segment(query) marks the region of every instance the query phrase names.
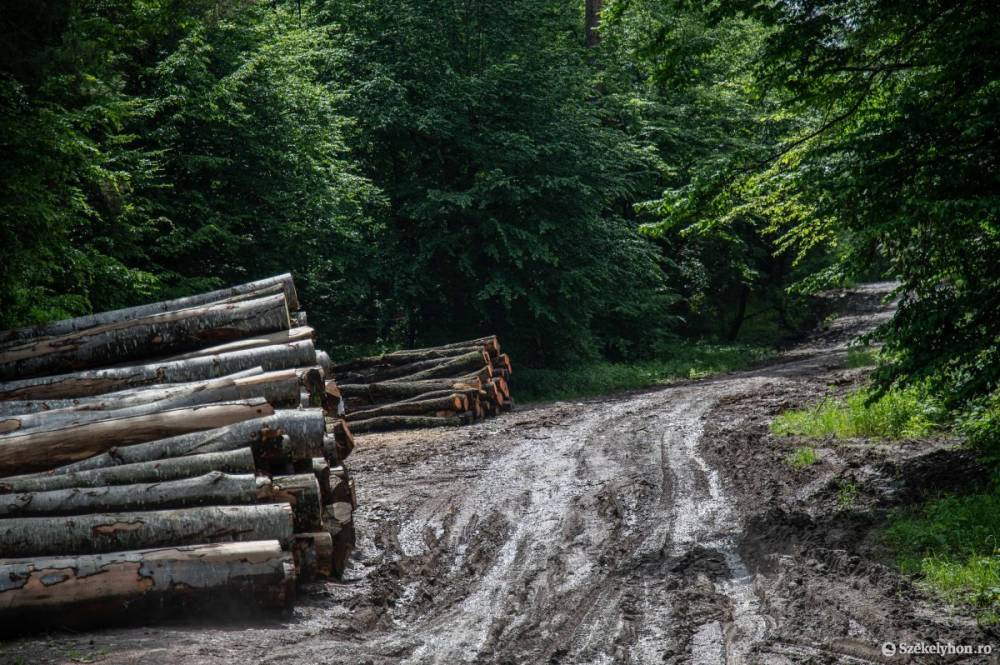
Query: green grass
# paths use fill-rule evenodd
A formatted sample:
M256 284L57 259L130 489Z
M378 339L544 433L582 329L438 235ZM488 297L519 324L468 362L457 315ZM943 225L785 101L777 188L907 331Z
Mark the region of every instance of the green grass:
M816 464L819 460L813 447L799 447L790 453L785 460L787 464L796 470L800 470Z
M841 482L838 489L837 498L837 506L841 509L846 509L854 505L857 499L858 491L857 485L851 480L846 482Z
M962 496L949 496L930 501L917 508L897 513L885 533L886 541L894 552L900 569L905 573L917 576L924 586L950 603L974 607L980 622L994 624L1000 622L1000 487L991 492Z
M849 368L853 369L877 365L878 359L877 351L869 347L855 346L848 347L847 358L847 364Z
M916 389L897 390L892 389L873 402L869 399L870 395L866 390L857 391L842 399L827 398L810 408L785 412L771 423L772 431L780 435L798 435L812 437L827 437L852 438L857 437L895 439L926 436L934 432L936 420L940 417L939 408Z
M524 402L573 399L665 384L681 379L692 379L744 368L771 355L773 351L767 347L740 345L681 344L669 349L663 358L651 361L628 363L594 362L567 369L537 369L525 368L516 370L514 377L518 400Z

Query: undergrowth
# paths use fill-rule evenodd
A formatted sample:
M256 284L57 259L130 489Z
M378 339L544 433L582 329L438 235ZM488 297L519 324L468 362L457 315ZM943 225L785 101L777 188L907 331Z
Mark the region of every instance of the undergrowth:
M895 553L898 566L905 573L917 576L923 586L951 603L969 605L974 608L981 623L990 624L1000 623L1000 487L995 487L991 492L961 496L950 496L934 499L918 507L896 513L885 533L886 540Z
M763 346L700 344L679 344L667 350L656 360L629 363L593 362L566 369L517 369L513 377L519 402L527 402L572 399L665 384L681 379L693 379L744 368L766 358L774 352Z
M936 422L941 417L940 408L921 391L915 388L893 389L874 399L868 390L860 390L842 398L825 398L813 407L785 412L776 418L771 424L772 431L781 435L798 435L812 437L833 436L843 438L855 437L897 439L927 436L934 431Z
M787 464L794 469L799 470L806 468L815 464L819 461L814 448L805 446L797 448L788 455L785 460Z

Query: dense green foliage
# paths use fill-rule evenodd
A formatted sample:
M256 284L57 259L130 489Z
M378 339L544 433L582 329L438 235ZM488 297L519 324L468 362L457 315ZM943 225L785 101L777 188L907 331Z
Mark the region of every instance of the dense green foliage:
M919 575L929 587L952 602L969 603L977 607L980 620L985 623L1000 623L1000 494L994 492L957 497L945 497L932 500L917 508L898 513L886 533L887 542L896 554L899 564L904 571Z

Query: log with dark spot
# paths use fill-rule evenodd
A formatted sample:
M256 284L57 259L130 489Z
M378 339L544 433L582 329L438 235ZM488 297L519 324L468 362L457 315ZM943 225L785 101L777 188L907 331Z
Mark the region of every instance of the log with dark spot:
M272 480L270 492L266 500L282 502L286 502L292 506L294 514L295 531L300 532L320 531L323 527L322 516L323 505L321 492L318 480L313 473L307 473L284 476L275 476Z
M259 366L270 371L315 364L315 349L311 341L301 341L295 343L271 346L185 360L88 370L74 373L23 379L0 383L0 400L41 400L85 397L153 384L190 382L217 378Z
M40 474L0 478L0 494L51 491L60 489L161 482L199 476L214 471L235 474L251 474L255 472L256 464L253 451L249 447L222 452L210 453L82 471L58 475Z
M120 621L143 621L205 609L247 612L252 609L285 610L290 608L295 598L295 571L292 557L276 539L245 542L190 545L92 555L44 557L0 560L0 631L8 634L56 628L85 628Z
M13 473L45 470L102 453L113 447L145 442L184 433L212 429L238 422L273 414L274 410L263 398L175 409L156 413L109 419L37 432L14 433L0 436L0 475Z
M50 515L67 515L114 511L115 512L187 507L205 505L232 505L256 503L260 496L270 496L270 480L250 474L232 475L214 470L204 475L171 481L95 487L78 487L36 492L24 492L0 495L0 517L16 517Z
M284 502L239 506L215 506L153 511L92 514L63 517L33 517L0 519L0 558L78 554L88 554L191 544L238 541L277 540L285 547L290 546L293 533L293 515L291 506Z
M0 378L29 377L84 369L191 350L258 334L287 330L290 324L284 293L255 300L225 304L213 304L157 314L143 318L99 325L86 330L9 347L0 352Z

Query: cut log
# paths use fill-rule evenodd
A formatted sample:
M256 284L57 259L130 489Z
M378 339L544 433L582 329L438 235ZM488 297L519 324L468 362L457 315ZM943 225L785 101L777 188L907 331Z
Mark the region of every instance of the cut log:
M466 410L467 404L464 395L452 394L444 397L419 401L407 401L394 403L383 406L348 414L347 421L351 422L384 416L403 415L420 415L445 410L462 412Z
M376 418L351 422L351 427L354 432L359 433L383 431L401 429L428 428L435 427L458 426L464 424L463 419L458 417L407 416L385 416Z
M324 377L332 377L333 375L332 362L329 355L324 351L317 351L317 364L323 369Z
M7 633L69 627L81 628L101 626L117 621L149 620L197 610L241 611L256 608L273 611L290 609L295 597L295 572L291 555L285 552L277 540L197 545L80 556L62 556L17 560L0 560L0 629Z
M415 362L436 359L441 360L450 358L483 349L483 346L467 346L469 347L445 348L433 348L404 350L388 353L381 355L355 359L350 361L333 365L333 372L337 375L380 367L380 366L391 367L410 364Z
M76 487L59 490L0 495L0 517L14 517L52 515L68 515L98 512L147 510L208 505L248 504L257 502L259 494L268 494L270 481L250 475L229 475L216 470L201 476L173 481L85 488Z
M304 327L309 325L308 322L307 311L302 310L292 313L291 317L294 324L299 327Z
M441 359L435 358L392 367L379 367L369 371L341 374L337 377L344 381L352 382L377 383L393 380L403 380L412 381L445 377L454 377L482 367L489 364L489 356L481 349L477 349L462 355Z
M295 529L297 532L318 531L322 529L322 511L323 505L320 487L315 475L311 473L282 476L275 476L272 480L270 495L267 501L286 502L293 507Z
M334 576L340 577L344 574L349 556L356 544L352 504L347 502L338 502L324 508L324 520L333 539L334 554L333 559Z
M28 342L0 351L0 378L27 377L78 370L195 349L208 343L230 341L241 337L289 329L290 325L284 293L245 302L197 307L154 315L144 318L106 324L63 336Z
M0 479L0 494L52 491L63 489L159 482L195 477L214 471L235 474L253 474L256 466L253 452L249 447L235 450L174 458L158 461L138 463L57 475L14 476Z
M284 502L241 506L212 506L169 510L81 515L66 517L30 517L14 519L0 519L0 557L46 556L60 554L88 554L180 545L235 541L278 540L285 548L291 544L293 519L292 507Z
M495 366L501 366L505 369L508 374L512 373L512 365L509 358L508 354L501 354L493 361Z
M50 474L62 474L213 452L219 452L251 447L258 459L269 459L276 455L288 455L293 459L309 459L323 455L324 447L325 422L321 409L304 410L279 410L270 416L248 420L224 427L109 450L103 454L50 470ZM286 451L282 448L282 435L288 435L290 449Z
M334 502L333 488L331 481L331 467L329 461L323 457L319 457L311 460L312 471L319 484L321 495L323 505L328 505Z
M333 563L334 557L334 539L328 531L320 531L308 533L295 533L292 551L296 566L298 582L307 583L322 577L331 577L334 573Z
M100 454L113 447L145 442L179 434L216 428L238 422L274 414L274 409L263 399L205 405L136 416L107 419L80 425L36 432L14 433L0 436L0 475L22 472L40 471Z
M350 455L354 448L355 444L351 428L348 425L347 421L343 419L328 420L328 428L332 430L335 440L337 459L337 463L342 463Z
M474 383L467 383L451 379L441 379L426 381L397 381L386 383L362 384L338 384L338 388L344 397L358 397L373 402L386 401L384 400L395 401L421 395L429 392L446 390L451 392L460 391L472 388L476 389L480 387L478 380Z
M286 298L289 309L299 309L299 303L291 274L285 274L224 289L181 298L74 318L51 323L0 332L0 343L7 345L18 341L63 335L81 331L100 325L137 319L152 315L223 301L283 292Z
M242 350L251 349L308 340L314 340L315 332L310 326L300 326L275 332L244 337L232 341L203 348L183 354L170 356L164 360L173 361L219 354Z
M477 346L485 349L491 357L495 357L500 354L501 350L497 335L491 335L481 338L448 344L437 347L445 349L449 348Z
M84 397L159 383L178 383L213 379L259 366L268 371L315 364L315 350L312 341L303 341L290 344L272 346L186 360L140 365L89 370L75 373L25 379L0 383L0 400L23 399L41 400Z
M206 404L245 400L255 398L264 399L272 406L298 406L299 381L293 370L283 370L244 379L232 380L220 379L198 384L183 391L171 391L164 389L157 391L143 391L151 393L159 392L168 394L163 399L110 410L95 409L100 403L88 404L90 408L76 407L0 419L0 433L20 432L28 430L35 432L80 425L106 419L132 417L185 407L191 407Z

